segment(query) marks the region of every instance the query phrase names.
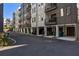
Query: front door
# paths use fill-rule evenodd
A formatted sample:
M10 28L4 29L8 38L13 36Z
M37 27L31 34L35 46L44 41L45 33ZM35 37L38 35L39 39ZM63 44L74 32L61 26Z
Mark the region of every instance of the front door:
M67 36L75 36L75 27L67 27Z
M60 26L59 29L59 37L63 37L64 36L63 27L64 26Z

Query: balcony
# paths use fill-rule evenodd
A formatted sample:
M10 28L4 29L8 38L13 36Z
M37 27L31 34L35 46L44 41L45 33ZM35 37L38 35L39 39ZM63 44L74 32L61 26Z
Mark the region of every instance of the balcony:
M25 20L24 23L24 27L30 27L31 26L31 22L27 20Z
M27 13L26 18L29 19L31 18L31 13Z
M54 19L46 19L45 24L46 25L56 25L57 23L57 18L52 18Z
M56 9L57 8L57 4L55 3L47 3L45 7L45 12L48 12Z

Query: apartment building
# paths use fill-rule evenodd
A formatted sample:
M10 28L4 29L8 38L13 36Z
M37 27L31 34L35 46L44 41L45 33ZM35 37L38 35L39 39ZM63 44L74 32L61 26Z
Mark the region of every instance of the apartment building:
M31 33L31 4L29 3L23 3L22 5L21 3L20 16L20 28L21 32L29 34Z
M19 29L19 23L20 25L19 21L20 19L19 15L20 11L20 7L18 7L18 8L15 12L15 31L17 32L21 31Z
M36 21L37 17L37 4L36 3L32 3L31 6L31 33L33 34L37 34L37 27L36 29L37 25L37 19Z
M43 3L32 3L31 6L31 24L32 34L43 35L45 35L44 26L45 28L45 21L44 23L45 19L45 4Z
M69 40L74 41L78 39L79 39L79 4L77 3L30 3L32 4L28 3L25 3L21 4L21 6L19 16L20 17L19 24L20 22L19 27L19 31L21 32L30 34L31 33L37 35L48 36L55 37L59 39Z
M78 4L74 3L46 3L45 11L46 15L46 17L45 24L47 28L47 35L52 35L61 39L64 39L64 37L66 41L66 38L69 40L75 41L73 40L79 39L79 32L78 34L79 30L78 25L79 27L78 22L78 14L79 8ZM72 39L68 39L71 37L72 37Z

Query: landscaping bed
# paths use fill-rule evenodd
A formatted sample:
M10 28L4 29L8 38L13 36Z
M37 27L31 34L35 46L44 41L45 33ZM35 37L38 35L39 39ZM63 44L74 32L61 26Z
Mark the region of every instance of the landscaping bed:
M12 41L9 37L9 33L0 33L0 46L11 46L12 45Z

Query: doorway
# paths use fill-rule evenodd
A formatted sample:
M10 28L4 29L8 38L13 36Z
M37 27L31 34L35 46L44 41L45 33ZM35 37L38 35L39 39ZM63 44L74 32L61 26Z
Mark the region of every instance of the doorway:
M59 37L63 37L64 35L63 28L64 30L63 26L60 26L59 29Z
M67 27L67 36L75 36L75 27Z
M39 35L44 35L44 27L39 27Z

